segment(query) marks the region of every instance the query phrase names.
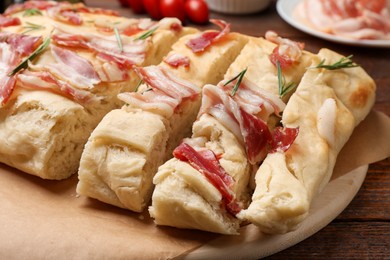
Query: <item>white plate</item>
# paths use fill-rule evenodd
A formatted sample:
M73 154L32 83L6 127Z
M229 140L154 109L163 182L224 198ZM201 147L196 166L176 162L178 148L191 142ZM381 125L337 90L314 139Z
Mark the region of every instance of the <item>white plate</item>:
M278 0L277 5L277 11L282 18L284 20L291 25L296 28L302 31L317 37L330 41L345 44L358 46L375 47L385 47L390 48L390 40L356 40L337 36L318 31L300 22L300 21L293 17L293 12L295 8L299 2L304 0Z
M342 176L332 180L321 193L313 202L309 215L298 229L292 232L281 235L265 235L259 232L254 225L249 225L242 228L239 236L222 236L181 258L188 259L256 259L274 254L294 245L311 236L327 225L334 219L344 210L354 197L360 188L365 178L369 166L365 165L358 168Z

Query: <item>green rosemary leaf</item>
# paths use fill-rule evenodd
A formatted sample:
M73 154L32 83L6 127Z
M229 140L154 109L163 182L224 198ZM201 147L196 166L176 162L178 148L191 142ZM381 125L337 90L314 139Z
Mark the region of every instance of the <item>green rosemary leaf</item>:
M138 92L138 90L140 86L143 82L143 81L144 80L140 79L134 91L134 92Z
M134 39L137 40L144 40L151 36L158 28L159 27L154 27L153 29L149 30L136 38Z
M46 38L38 48L25 59L8 74L8 76L12 76L19 72L19 71L28 67L28 61L32 61L34 59L49 46L50 42L50 36Z
M278 85L278 92L280 97L282 98L294 88L296 87L296 84L293 82L291 82L286 85L285 78L282 73L282 71L279 60L276 63L277 67Z
M247 70L247 68L244 69L244 70L239 73L234 77L225 83L224 86L225 86L234 81L237 79L237 81L235 85L232 90L231 94L229 95L234 96L238 89Z
M334 63L329 65L325 65L325 59L321 60L321 61L317 66L311 67L309 68L323 68L329 70L335 70L339 69L346 68L358 67L359 65L353 62L351 59L353 56L354 55L350 55L346 57L343 57L338 61Z
M31 9L26 9L24 12L23 17L26 17L38 15L43 15L41 11L39 9L33 8L29 8Z
M25 34L32 31L36 30L40 30L45 28L45 26L39 25L34 23L28 22L26 22L26 25L22 26L22 28L27 29L21 33L24 34Z
M115 26L114 29L114 30L118 45L119 48L122 53L123 51L123 46L122 41L118 30Z
M150 88L147 88L144 92L143 90L142 94L149 91L152 91L153 89L149 87Z

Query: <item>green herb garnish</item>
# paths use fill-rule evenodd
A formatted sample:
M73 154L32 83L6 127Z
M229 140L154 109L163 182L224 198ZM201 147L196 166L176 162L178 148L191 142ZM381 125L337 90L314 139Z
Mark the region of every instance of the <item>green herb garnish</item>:
M237 81L235 85L232 90L231 95L232 96L234 96L238 89L245 74L247 70L247 68L244 69L244 70L239 73L234 77L225 83L224 86L225 86L237 79Z
M282 71L279 60L276 63L277 67L278 85L278 92L280 97L282 98L289 92L294 88L295 88L296 84L293 82L291 82L286 85L286 81L284 76L282 75Z
M21 70L27 68L28 66L28 61L32 61L34 59L49 46L50 42L50 37L47 37L38 48L25 59L8 74L8 76L12 76L14 75Z
M114 30L118 45L119 48L122 53L123 51L123 46L122 41L118 30L115 26L114 29Z
M25 34L32 31L37 30L43 29L46 27L41 25L40 25L29 22L26 22L27 25L21 27L23 28L27 29L21 33L24 34Z
M24 12L23 17L26 17L38 15L42 15L42 13L39 9L33 8L29 8L31 9L26 9Z
M156 27L154 28L150 30L149 30L138 37L134 39L136 40L144 40L152 35L158 28L159 27Z
M134 91L134 92L138 92L138 90L140 86L143 82L143 81L144 80L140 79Z
M343 57L338 61L334 63L329 65L325 65L325 59L321 60L321 61L317 66L311 67L309 68L323 68L329 70L334 70L338 69L347 68L358 67L359 65L353 62L351 59L353 56L354 55L350 55L346 57Z
M151 87L147 88L144 92L143 90L142 94L146 92L152 91L153 89L154 88L149 88Z

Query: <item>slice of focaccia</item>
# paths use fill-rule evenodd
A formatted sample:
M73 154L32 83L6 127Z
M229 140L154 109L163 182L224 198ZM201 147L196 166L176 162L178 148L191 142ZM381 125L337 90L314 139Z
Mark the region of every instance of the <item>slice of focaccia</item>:
M35 1L30 1L7 9L5 16L16 21L12 26L3 27L0 33L0 56L3 63L0 72L0 161L28 173L47 179L64 179L76 172L83 147L92 130L107 112L124 104L116 97L119 92L134 90L139 80L132 67L159 63L164 55L170 50L170 46L182 36L197 30L189 28L183 28L177 19L167 19L156 22L149 20L138 20L119 17L114 12L101 9L88 8L83 5L73 5L66 3Z
M173 149L182 138L190 134L192 124L196 117L200 103L200 91L204 84L210 82L215 83L220 80L230 64L236 57L247 41L247 37L239 34L228 32L229 25L219 21L214 21L222 27L222 31L208 31L181 38L173 47L171 52L167 55L159 66L152 66L136 69L145 83L141 85L136 93L123 93L118 96L127 103L122 109L114 110L107 114L93 132L88 141L82 155L79 171L79 182L77 186L77 192L82 195L88 196L113 205L139 212L143 210L148 203L153 189L152 179L159 166L170 157ZM210 45L204 40L206 35L213 35L215 40ZM194 49L191 44L194 41L203 46L203 50Z
M257 169L257 165L265 156L280 112L284 109L288 96L282 97L278 84L278 70L272 60L273 55L282 46L299 53L290 67L284 70L284 81L299 83L305 70L311 63L311 54L302 52L298 44L279 37L276 44L262 38L250 40L235 61L229 68L224 80L217 85L206 85L202 91L202 104L198 118L194 124L192 137L187 139L174 150L174 158L170 160L160 167L154 179L156 185L152 198L152 205L149 209L150 214L155 220L156 224L185 228L198 229L225 234L237 234L241 222L235 215L242 209L247 207L250 199L250 191L248 187L252 170ZM291 46L286 46L287 41Z
M287 105L283 113L282 122L285 127L299 127L299 133L295 141L287 151L276 151L269 154L260 167L256 174L256 188L249 208L240 212L239 217L247 220L259 226L262 231L270 233L284 233L296 229L309 212L311 202L330 180L338 153L350 137L355 126L366 117L374 102L375 96L375 84L362 68L358 67L329 70L325 68L311 68L306 72L300 84ZM331 65L341 61L350 62L347 58L323 48L311 65L314 67L324 61L322 65Z

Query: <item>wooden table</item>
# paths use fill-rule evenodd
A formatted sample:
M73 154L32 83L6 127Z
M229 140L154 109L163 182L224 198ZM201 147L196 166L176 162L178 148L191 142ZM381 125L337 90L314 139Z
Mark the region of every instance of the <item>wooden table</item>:
M390 158L370 165L366 179L361 189L350 205L330 224L315 235L292 247L268 258L269 259L335 258L342 259L379 259L390 258ZM286 37L306 43L306 49L316 53L321 47L326 47L345 55L353 54L355 62L359 64L373 77L377 84L377 97L374 109L385 113L390 117L390 49L356 47L332 43L311 36L295 29L281 19L276 12L276 1L266 10L257 14L242 16L229 16L215 13L211 13L211 18L224 19L233 25L231 30L254 36L263 36L267 30L273 30ZM143 17L147 15L136 15L129 9L120 7L117 1L97 0L85 0L87 5L117 10L125 17ZM197 26L202 30L214 27L213 25ZM196 26L191 23L187 26Z

